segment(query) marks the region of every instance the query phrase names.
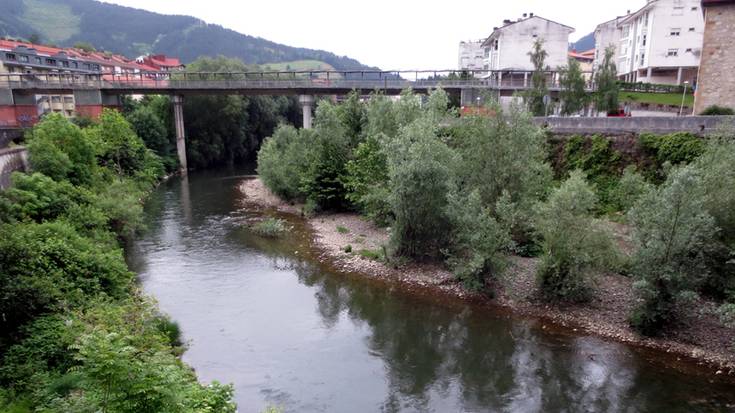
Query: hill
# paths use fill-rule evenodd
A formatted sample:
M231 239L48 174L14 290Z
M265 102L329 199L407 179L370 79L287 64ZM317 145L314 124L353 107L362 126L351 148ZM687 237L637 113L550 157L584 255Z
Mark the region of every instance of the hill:
M570 46L570 50L576 50L580 52L589 50L595 48L595 43L594 32L593 32L581 38L576 42L572 43Z
M71 46L78 42L87 42L99 49L134 57L148 53L160 53L179 57L184 62L188 63L201 56L212 56L221 55L237 58L248 64L259 64L309 60L319 61L341 70L375 69L346 56L339 56L327 51L293 47L277 43L262 38L247 35L188 16L165 15L91 0L3 0L3 11L0 15L0 36L17 37L29 39L33 36L42 42L63 46Z

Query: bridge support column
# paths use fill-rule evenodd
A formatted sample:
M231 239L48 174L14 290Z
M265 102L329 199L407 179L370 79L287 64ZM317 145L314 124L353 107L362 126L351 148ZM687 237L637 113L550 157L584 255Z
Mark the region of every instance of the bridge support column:
M174 107L174 119L176 134L176 143L179 162L179 171L182 176L186 176L188 172L186 152L184 121L183 108L183 96L177 95L172 96L172 100Z
M302 95L298 98L302 106L303 118L303 129L312 129L312 114L314 103L314 96L310 95Z

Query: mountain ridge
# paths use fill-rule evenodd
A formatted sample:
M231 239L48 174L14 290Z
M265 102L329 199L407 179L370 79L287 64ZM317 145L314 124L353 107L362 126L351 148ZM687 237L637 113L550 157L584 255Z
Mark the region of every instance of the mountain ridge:
M193 16L160 14L139 9L91 0L3 0L8 3L3 7L7 12L0 15L0 36L17 37L28 39L35 35L42 42L68 47L80 42L89 43L99 49L125 55L132 58L149 53L163 54L179 57L185 64L203 56L224 56L238 58L247 64L261 64L308 60L319 60L341 70L377 70L350 57L342 56L323 50L295 47L274 42L263 38L240 33L215 24L211 24Z

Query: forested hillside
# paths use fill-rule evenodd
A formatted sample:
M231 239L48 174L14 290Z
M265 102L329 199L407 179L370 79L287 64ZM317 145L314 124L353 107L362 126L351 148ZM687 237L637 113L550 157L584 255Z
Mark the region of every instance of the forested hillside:
M345 56L339 56L326 51L292 47L236 32L217 25L209 24L194 17L166 15L89 0L3 0L3 11L0 15L0 36L28 38L35 37L42 42L55 44L59 46L71 46L78 42L89 42L97 48L132 57L147 53L160 53L180 57L186 64L202 56L214 56L221 55L237 58L248 64L258 64L284 62L300 60L317 60L343 70L369 68L356 60Z

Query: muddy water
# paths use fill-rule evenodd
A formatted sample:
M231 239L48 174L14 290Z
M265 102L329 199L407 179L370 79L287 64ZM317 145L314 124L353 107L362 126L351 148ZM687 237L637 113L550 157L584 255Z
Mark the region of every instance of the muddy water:
M397 287L334 272L315 263L308 250L307 234L296 220L288 238L278 241L265 240L251 233L243 222L264 213L241 208L238 185L242 180L241 171L193 174L187 181L173 180L159 188L148 204L149 232L131 248L129 258L146 292L156 297L162 309L179 322L190 348L183 356L203 381L217 380L234 383L240 412L260 412L268 406L279 406L288 412L424 412L576 412L587 411L662 412L735 411L735 385L713 381L711 374L648 352L593 337L550 328L538 321L516 317L483 307L403 291Z

